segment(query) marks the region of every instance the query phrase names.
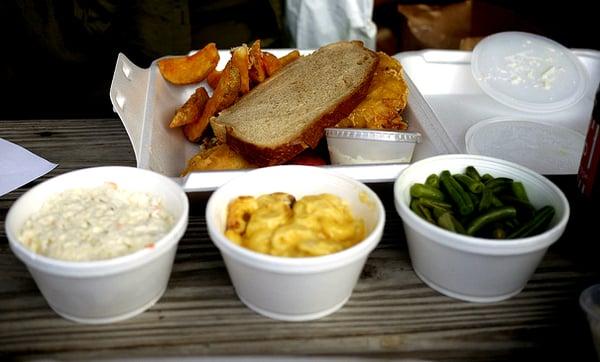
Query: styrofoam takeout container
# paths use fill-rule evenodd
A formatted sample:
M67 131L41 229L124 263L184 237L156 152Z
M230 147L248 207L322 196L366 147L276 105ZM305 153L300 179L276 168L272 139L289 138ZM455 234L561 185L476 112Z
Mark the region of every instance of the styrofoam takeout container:
M312 320L331 314L343 306L349 298L369 254L381 240L385 219L385 213L382 203L373 191L358 181L323 168L306 166L284 165L253 170L233 179L216 190L209 199L206 209L206 217L209 234L214 244L219 248L236 292L242 302L258 313L274 319L290 321ZM367 231L366 238L352 247L333 254L315 257L294 258L280 257L258 253L233 243L224 236L228 205L233 199L243 195L257 196L275 192L286 192L298 199L306 195L329 193L339 196L349 204L354 217L364 220Z
M198 150L198 145L186 140L180 129L170 129L168 125L175 112L194 92L198 86L204 86L210 94L212 89L205 82L184 86L171 84L164 80L159 71L156 60L146 69L138 67L123 54L118 54L110 90L110 98L114 109L123 123L132 144L137 162L137 167L149 169L170 177L177 178L186 192L202 192L211 191L248 170L206 171L193 172L179 180L179 176L186 163ZM438 139L436 116L406 73L405 75L408 91L408 103L402 115L409 125L408 131L419 132L422 136L422 143L415 149L415 158L426 157L430 155L450 152L444 139ZM392 182L405 167L407 163L388 163L382 164L339 165L326 166L334 169L338 172L363 182ZM220 59L217 69L222 69L230 58L230 52L226 50L219 51ZM286 54L292 49L266 49L278 57ZM303 54L311 53L311 50L302 50Z
M169 178L150 171L131 167L110 166L84 169L65 173L39 184L22 195L11 207L6 218L5 227L10 247L14 253L27 267L41 292L52 309L63 317L77 322L95 324L115 322L129 318L141 313L153 305L163 294L166 289L178 243L187 228L189 207L187 197L182 188ZM114 182L121 188L136 192L145 192L159 196L166 210L174 217L174 226L164 237L156 242L153 248L145 248L134 253L106 260L90 261L69 261L53 259L33 252L21 243L17 237L22 226L29 217L38 210L50 196L68 189L98 187L106 182Z
M570 211L568 202L561 190L545 177L529 169L514 163L495 158L474 155L452 154L433 157L416 162L404 170L394 184L394 193L396 209L402 219L412 264L416 273L427 285L445 295L462 300L476 302L493 302L507 299L519 293L525 286L550 245L557 241L564 231L568 220ZM468 165L474 166L481 174L489 173L495 177L508 177L523 183L533 206L539 208L545 205L552 205L556 212L548 230L540 234L529 237L509 240L495 240L458 234L429 223L414 213L410 208L410 186L417 182L423 183L430 174L448 170L452 173L462 173Z
M325 132L330 159L332 164L357 164L380 163L410 163L412 159L415 147L421 140L421 134L417 132L406 132L347 128L327 128Z
M438 50L406 51L395 55L401 62L405 71L430 106L436 121L432 127L427 126L430 134L435 133L436 142L443 143L445 151L441 150L437 153L466 153L465 135L469 128L485 120L496 117L507 117L533 119L551 125L558 125L585 135L589 124L589 116L593 107L595 95L595 88L589 86L580 101L565 109L548 113L533 112L518 110L501 103L483 91L472 75L472 53L468 51ZM571 51L584 66L590 84L598 84L600 80L600 51L588 49L572 49ZM530 167L536 171L545 174L570 174L577 173L577 168L564 167L568 163L557 163L552 170ZM425 142L416 148L414 160L422 159L419 154L428 147ZM543 161L550 161L547 156Z

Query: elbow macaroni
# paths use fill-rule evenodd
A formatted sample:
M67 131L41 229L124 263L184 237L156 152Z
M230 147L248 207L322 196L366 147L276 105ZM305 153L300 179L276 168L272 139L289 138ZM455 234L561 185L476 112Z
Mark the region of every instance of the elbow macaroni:
M334 253L350 247L359 242L365 237L365 226L363 220L354 218L348 205L340 198L331 194L323 194L306 196L296 201L293 196L285 193L274 193L257 197L247 196L241 196L233 200L228 207L227 224L225 235L231 240L239 245L255 251L276 256L297 257L317 256Z

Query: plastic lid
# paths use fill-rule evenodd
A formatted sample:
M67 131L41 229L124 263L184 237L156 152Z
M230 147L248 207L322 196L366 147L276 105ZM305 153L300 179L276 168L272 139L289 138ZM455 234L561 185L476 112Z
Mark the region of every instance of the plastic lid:
M548 124L533 120L499 117L482 121L471 127L466 133L465 140L467 153L495 157L503 159L517 163L543 174L573 174L577 173L585 139L584 135L568 128Z
M473 76L484 92L499 102L518 110L532 112L550 112L564 109L578 102L585 94L588 81L588 75L578 58L568 49L556 42L547 38L532 34L520 32L503 32L486 37L474 48L471 61L471 68Z
M327 137L368 140L381 141L404 142L421 143L421 134L417 132L383 130L348 128L326 128L325 133Z

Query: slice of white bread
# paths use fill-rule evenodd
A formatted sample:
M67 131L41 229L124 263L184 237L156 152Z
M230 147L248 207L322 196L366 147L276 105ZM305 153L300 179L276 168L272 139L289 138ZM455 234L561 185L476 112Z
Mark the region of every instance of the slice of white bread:
M324 129L335 125L350 113L366 94L378 62L378 57L374 52L364 47L360 41L332 43L307 56L302 57L288 65L266 81L260 84L230 107L211 119L211 125L215 135L250 162L262 166L274 165L284 163L309 147L315 148L324 134Z

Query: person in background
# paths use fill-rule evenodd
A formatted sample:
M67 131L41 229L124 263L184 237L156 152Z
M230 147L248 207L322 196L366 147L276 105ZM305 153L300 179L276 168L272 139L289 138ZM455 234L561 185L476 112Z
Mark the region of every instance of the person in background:
M286 25L292 40L292 46L301 49L315 49L326 44L343 40L360 40L369 48L375 50L376 42L377 27L373 21L374 0L346 0L332 1L310 0L286 0Z

